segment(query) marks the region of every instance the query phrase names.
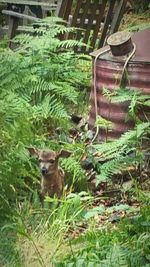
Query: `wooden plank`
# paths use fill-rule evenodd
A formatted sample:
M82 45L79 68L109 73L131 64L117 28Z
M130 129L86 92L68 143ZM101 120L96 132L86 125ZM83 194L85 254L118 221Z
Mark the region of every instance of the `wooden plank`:
M115 15L111 24L110 33L111 34L117 31L119 27L121 20L123 16L124 12L127 2L127 0L121 0L119 4L118 5L117 9L115 13Z
M33 26L18 26L16 30L17 33L23 32L26 33L30 33L34 31L34 30ZM3 27L2 26L2 30L4 33L8 32L9 28L8 25Z
M93 23L93 22L95 15L97 7L98 1L95 0L95 2L93 4L90 16L89 21L85 34L83 41L84 43L88 44L88 42L90 35L91 30ZM82 47L81 52L85 52L86 51L86 47Z
M57 15L62 18L64 17L65 9L66 11L66 6L68 1L66 0L61 0L58 4L58 6L56 12Z
M16 18L14 18L10 16L9 18L8 29L8 36L9 40L8 45L9 48L13 49L13 43L10 41L15 37L17 26L18 28L18 18L14 17Z
M106 1L102 1L104 2L100 5L99 6L99 15L97 19L96 24L94 31L93 37L91 41L91 48L88 50L92 51L90 50L94 49L97 39L100 28L104 13L106 5Z
M80 0L78 0L76 6L72 20L71 25L71 26L75 26L76 24L76 20L77 22L79 12L82 4L82 1Z
M73 0L68 0L66 4L66 7L65 12L63 18L64 20L68 21L69 15L71 14L71 10L73 2Z
M56 6L58 5L49 3L36 1L22 0L0 0L0 3L8 4L12 4L25 5L35 6L48 7L46 8L51 7L58 7Z
M82 29L78 31L76 35L72 33L68 35L70 39L74 38L78 40L82 38L83 36L83 42L88 44L92 47L88 48L87 49L84 45L81 49L76 48L75 50L79 52L78 50L80 50L80 52L89 52L93 49L95 48L95 43L96 45L97 38L106 7L106 4L108 0L97 0L93 1L89 0L83 0L85 1L78 0L76 4L75 10L73 16L72 14L72 19L71 26L74 26L79 28Z
M81 17L81 19L77 19L76 24L76 26L80 27L81 29L84 28L84 25L89 23L88 19L86 17L90 4L91 0L87 0L86 4L84 8L84 12ZM80 31L82 30L78 31L77 35L76 39L77 37L77 40L80 40L82 35L82 31Z
M116 1L117 0L112 0L114 1L110 1L108 2L109 6L107 13L105 18L104 25L101 36L98 46L98 48L101 48L104 44L104 43L108 29L110 24L111 24L111 20L113 12L114 12L114 8Z
M82 30L76 33L69 33L66 37L65 35L61 38L66 38L70 39L75 38L78 40L83 37L83 42L92 46L88 49L84 46L80 49L74 49L80 52L88 52L95 48L95 46L99 32L99 29L105 12L106 6L108 7L107 14L104 22L104 26L99 44L100 48L104 43L109 27L112 33L118 29L122 17L127 0L93 0L77 0L75 7L72 13L72 8L73 0L58 0L57 5L51 2L53 0L47 0L52 3L46 3L46 0L42 0L45 2L38 1L20 0L0 0L0 3L5 3L22 5L28 5L34 7L39 6L44 7L49 7L49 9L57 6L56 13L57 15L70 22L70 26L76 26ZM3 14L7 15L12 18L10 21L14 20L23 19L27 19L33 22L41 20L36 17L30 16L9 10L4 10ZM14 34L16 27L17 23L12 25L9 23L10 31ZM112 14L114 13L115 4L117 1L117 5L118 3L112 23L111 28L110 28ZM91 36L91 32L93 32L92 38Z
M8 15L8 16L20 19L26 19L32 21L38 22L40 19L40 18L35 17L20 13L8 10L4 10L3 9L2 14Z
M70 25L74 27L75 25L76 27L76 21L77 23L78 16L82 3L82 1L80 0L78 0L76 4L76 7L73 15L72 18ZM68 39L72 39L74 37L74 33L69 33L68 38Z
M62 18L63 18L63 19L68 21L70 13L71 13L72 3L73 5L73 0L59 0L57 5L56 14L58 16Z
M61 1L58 1L56 11L56 16L60 16L58 15L62 12L61 11L63 0L59 0Z

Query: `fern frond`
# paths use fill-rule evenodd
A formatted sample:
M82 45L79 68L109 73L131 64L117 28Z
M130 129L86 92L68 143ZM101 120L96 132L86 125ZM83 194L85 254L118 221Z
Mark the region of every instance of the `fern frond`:
M101 155L100 159L101 158L109 160L105 163L99 166L100 171L100 175L97 176L97 184L101 182L102 181L110 179L113 175L119 173L121 170L130 166L136 166L140 163L141 164L143 160L143 155L141 152L141 148L140 148L142 140L143 140L150 131L150 124L149 122L147 123L141 123L136 126L134 130L129 131L125 133L117 140L97 145L94 145L94 147ZM131 154L135 154L134 158L133 156L132 158ZM139 146L139 151L138 149Z
M30 159L25 156L24 147L26 144L30 145L32 144L44 147L49 141L47 136L51 137L56 127L60 127L66 141L66 132L70 123L70 114L79 106L78 97L81 95L78 89L90 80L87 73L89 69L85 68L83 72L83 61L81 66L79 56L74 53L72 46L81 44L73 41L64 42L59 39L60 34L63 34L76 31L74 28L65 27L65 22L61 25L62 20L59 18L52 18L38 22L38 28L34 28L31 35L27 34L16 36L14 42L17 42L17 47L14 51L8 50L4 50L0 55L0 137L0 147L1 151L0 156L0 187L2 199L9 203L8 199L19 197L23 198L27 193L25 190L24 177L34 177L35 171L32 170L34 174L29 174L31 169ZM78 155L72 163L71 175L73 174L74 179L79 179L85 175L80 166ZM82 60L88 62L83 57Z
M131 101L134 96L137 96L137 98L140 94L140 92L131 90L127 88L119 88L119 89L114 91L110 97L109 99L110 99L112 103L119 102ZM109 92L109 90L106 89L105 88L104 93L107 98L107 95ZM108 90L108 93L107 92Z
M65 118L69 118L69 117L65 109L63 104L60 102L53 96L49 96L47 95L39 105L35 106L33 106L33 116L36 120L44 118L45 119L49 118L50 117L54 119Z
M16 36L14 40L14 42L16 42L20 44L21 46L25 44L30 43L34 40L34 37L30 34L26 34L28 33L24 34L21 34Z
M54 95L60 98L62 97L62 98L74 103L75 105L77 102L77 100L78 94L71 85L70 85L66 82L58 82L54 83L45 81L45 80L40 79L36 81L33 81L31 84L31 89L30 93L32 94L36 93L40 93L42 96L42 92L51 93L49 94Z
M124 152L127 148L132 150L137 143L137 140L140 140L140 138L144 138L145 134L150 130L150 122L146 122L148 123L141 123L136 126L134 130L129 131L123 134L119 139L115 141L111 141L106 143L94 145L94 148L98 150L102 155L102 157L110 158L115 156L119 155Z
M65 171L71 174L72 174L72 180L73 184L76 182L80 181L84 179L85 179L85 172L82 168L80 164L80 158L76 157L69 157L68 159L64 159L63 158L62 165Z
M106 259L101 261L101 266L103 267L107 266L108 267L128 267L127 254L128 256L128 250L125 250L119 245L114 244L109 252L107 253L106 258Z
M81 41L75 40L65 40L61 42L60 42L58 47L62 48L60 47L65 48L72 48L78 46L76 47L88 46L86 44Z
M107 181L115 174L121 173L122 171L122 170L126 169L131 166L136 166L137 164L137 162L142 162L142 157L121 156L120 154L120 157L117 157L103 164L100 168L100 175L97 175L96 180L97 186L100 182Z
M4 117L5 115L5 119L7 119L18 118L18 117L22 112L22 111L27 109L28 111L29 107L28 103L22 99L17 96L18 95L12 92L13 93L9 94L7 93L2 95L2 99L0 99L0 111L1 117Z
M39 25L39 24L42 25L48 25L52 26L50 25L54 26L55 24L55 27L59 23L63 25L63 23L67 23L66 24L68 23L60 17L54 16L52 16L48 17L48 16L44 18L37 23L33 23L36 25L36 24Z

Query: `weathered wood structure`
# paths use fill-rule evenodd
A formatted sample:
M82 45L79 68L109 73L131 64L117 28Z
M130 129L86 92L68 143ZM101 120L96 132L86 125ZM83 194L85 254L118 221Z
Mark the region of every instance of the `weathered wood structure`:
M75 5L72 0L34 0L0 0L0 3L7 4L7 9L3 10L3 14L7 15L9 18L8 33L10 41L15 35L19 24L19 21L24 19L28 21L37 21L45 15L50 15L52 14L61 17L68 22L69 25L80 29L74 34L70 33L67 38L73 38L78 40L82 39L83 43L88 44L88 46L84 46L77 52L82 52L87 53L92 51L96 48L99 48L103 46L105 42L107 36L117 31L118 29L126 6L127 0L93 0L77 0ZM24 14L25 8L26 6L34 15ZM9 43L9 47L11 47L11 40Z

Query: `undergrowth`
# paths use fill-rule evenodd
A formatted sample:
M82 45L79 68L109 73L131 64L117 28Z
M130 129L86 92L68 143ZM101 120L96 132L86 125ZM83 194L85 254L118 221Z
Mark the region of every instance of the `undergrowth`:
M108 141L104 143L100 144L94 144L95 152L99 154L95 163L100 171L100 173L97 177L97 184L103 181L107 181L116 174L120 173L124 170L128 169L128 167L134 167L137 171L138 176L138 170L142 170L145 162L146 155L149 155L150 151L147 145L149 141L150 130L149 113L148 109L150 106L149 98L150 99L149 95L142 95L141 91L137 92L126 89L121 89L116 91L118 92L113 91L113 95L108 94L107 90L104 91L106 97L109 97L109 101L114 102L124 102L124 104L127 100L129 104L128 111L126 118L125 117L126 121L130 120L134 121L135 125L134 129L128 131L121 135L119 139L112 141ZM147 110L147 112L144 111Z
M150 200L148 196L138 191L138 198L140 202L140 213L126 205L122 206L116 206L117 210L128 210L128 218L124 219L118 224L113 225L107 220L104 225L99 225L99 219L104 212L105 215L110 212L107 207L105 211L99 208L96 213L89 217L89 211L93 206L94 198L84 192L77 194L70 194L68 197L61 200L47 198L46 203L51 205L51 209L47 208L42 209L37 207L38 203L35 196L32 206L26 201L16 206L16 210L12 218L2 227L0 232L1 238L1 260L2 266L57 266L55 267L81 266L112 267L129 266L134 267L149 266L150 262L149 256L150 250L150 226L149 222L150 218Z
M13 51L2 48L0 56L1 61L0 72L0 133L1 137L0 144L0 227L0 265L7 267L14 266L22 267L41 266L70 267L75 266L84 267L119 267L123 266L136 267L150 267L150 208L149 195L134 188L134 192L141 206L138 210L128 205L118 204L112 208L104 205L95 206L96 199L88 192L80 192L87 189L86 173L81 167L80 161L87 156L91 158L92 162L98 173L96 180L97 184L108 181L122 171L132 165L138 170L144 167L145 153L149 153L149 146L143 151L142 146L148 139L150 124L146 115L144 123L137 115L140 106L149 107L149 96L142 96L138 93L123 90L118 95L110 96L112 101L130 101L128 119L132 117L135 121L135 128L121 136L119 140L100 144L88 145L81 141L70 140L67 133L72 126L70 119L72 113L84 113L86 109L83 104L84 91L88 85L89 75L89 58L84 55L76 55L72 48L83 44L74 40L62 41L60 36L76 29L64 26L59 18L51 18L44 20L33 29L33 34L17 36L15 40L16 47ZM31 159L26 149L29 145L57 150L63 148L71 150L72 156L59 162L67 174L67 182L69 188L65 188L63 197L59 199L46 198L44 207L42 210L37 191L39 191L39 172L36 159ZM110 224L109 217L116 212L122 210L128 215L128 219L124 219L118 224ZM101 216L105 218L105 223L101 220ZM131 177L135 182L138 177ZM98 200L106 201L100 196ZM80 193L75 193L75 188ZM100 117L99 123L103 123Z
M39 173L36 166L35 161L31 162L25 147L31 145L39 147L48 147L52 149L60 149L60 144L56 141L57 135L57 127L61 134L60 141L67 143L68 130L72 127L70 119L72 113L80 111L84 112L87 108L82 105L77 105L83 100L84 92L88 86L88 82L90 62L88 57L83 55L76 55L73 51L73 46L81 46L80 42L70 40L66 41L61 40L59 36L75 29L66 27L60 18L49 18L42 21L41 24L34 28L32 35L26 34L17 36L15 40L16 48L13 50L3 49L0 55L1 64L0 69L0 133L1 137L0 144L0 189L1 217L5 216L11 210L11 206L18 197L21 201L37 187L39 183L38 177ZM80 169L78 155L72 160L74 169L70 170L73 174L74 179L81 174L83 179L83 173Z
M101 267L117 267L126 266L131 267L150 266L150 260L149 256L150 250L150 226L149 222L150 218L149 216L150 212L150 201L149 197L142 195L141 202L141 206L140 215L132 215L129 219L125 219L121 221L118 225L112 226L108 225L103 230L102 228L98 230L93 227L84 234L74 240L71 240L70 243L71 252L64 259L56 262L56 267L80 266L84 267L88 266Z

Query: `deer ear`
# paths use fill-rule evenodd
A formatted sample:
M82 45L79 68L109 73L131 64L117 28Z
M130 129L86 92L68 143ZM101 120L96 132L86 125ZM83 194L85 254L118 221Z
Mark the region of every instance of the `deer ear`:
M32 147L26 147L26 148L29 152L31 156L33 156L38 157L39 155L40 150L36 148Z
M59 153L58 151L57 157L60 158L58 157L68 158L72 153L72 152L65 150L62 149L62 151L61 149Z

